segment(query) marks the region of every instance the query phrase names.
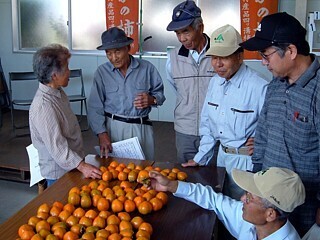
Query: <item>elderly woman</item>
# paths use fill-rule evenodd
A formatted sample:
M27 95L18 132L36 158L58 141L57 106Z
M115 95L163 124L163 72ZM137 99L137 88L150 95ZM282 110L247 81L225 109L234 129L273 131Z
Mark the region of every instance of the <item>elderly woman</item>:
M67 172L75 168L82 172L86 178L100 178L101 174L100 170L84 161L85 156L80 127L76 117L72 111L67 96L61 87L67 87L70 73L68 66L71 55L68 49L58 44L53 44L38 50L33 57L33 69L39 81L39 87L32 102L29 113L29 118L31 137L34 147L38 150L41 175L47 180L47 187Z

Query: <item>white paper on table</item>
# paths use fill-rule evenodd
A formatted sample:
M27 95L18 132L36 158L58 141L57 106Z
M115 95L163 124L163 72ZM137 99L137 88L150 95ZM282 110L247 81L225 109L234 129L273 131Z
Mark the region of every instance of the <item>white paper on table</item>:
M133 137L133 138L128 139L112 143L112 147L113 149L112 153L109 153L108 156L112 157L125 158L134 159L145 160L145 156L142 149L138 139L137 137ZM100 155L100 147L95 145L95 149L98 155Z
M32 144L26 147L28 154L29 158L30 172L30 187L42 180L44 179L41 174L40 169L39 162L39 158L37 149Z

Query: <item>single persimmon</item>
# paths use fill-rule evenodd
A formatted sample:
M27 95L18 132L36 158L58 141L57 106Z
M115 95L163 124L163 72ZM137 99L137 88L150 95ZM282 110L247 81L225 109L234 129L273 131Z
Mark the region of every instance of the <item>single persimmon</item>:
M141 183L141 184L149 186L150 184L150 182L149 171L145 170L140 170L142 171L139 171L137 179L137 182Z
M143 222L143 224L142 222L138 229L141 230L142 230L146 231L150 233L151 236L153 232L152 224L151 226L151 224L147 222Z
M137 208L142 202L146 201L144 200L146 199L141 196L138 196L136 197L135 197L133 201L135 202Z
M68 225L70 227L74 225L79 223L79 218L73 215L70 215L66 220L66 222Z
M73 225L70 229L70 231L71 231L77 234L77 235L81 235L85 232L86 226L78 223L78 224Z
M139 214L140 213L144 215L151 213L153 208L151 203L147 201L143 201L145 202L140 203L138 207Z
M57 216L49 216L46 220L50 225L51 226L52 226L56 223L60 221L59 217Z
M107 196L105 195L112 193L113 194L114 193L112 189L108 187L104 189L102 193L102 196L105 197Z
M75 206L73 204L69 203L68 203L64 205L63 210L68 211L72 214L74 212L75 208Z
M95 236L93 232L88 232L84 233L81 237L81 240L95 240Z
M127 177L129 182L135 182L137 179L138 175L138 171L136 170L132 170L128 173L128 177Z
M79 224L86 226L84 227L87 227L92 226L93 220L85 216L84 215L81 219L80 217Z
M75 186L76 187L73 187L70 189L68 194L73 193L73 192L79 194L80 194L80 190L81 191L79 187Z
M53 216L58 216L62 210L63 209L56 206L52 206L50 210L50 215Z
M53 236L54 234L57 238L58 236L58 239L63 239L64 234L68 231L64 228L60 227L59 227L54 230L56 231L53 231Z
M78 206L80 205L80 201L81 197L80 199L80 194L79 194L75 192L71 192L70 194L69 192L68 199L68 203L73 204L74 206Z
M131 162L127 165L127 168L131 170L135 169L135 163Z
M119 217L114 214L110 215L107 219L107 225L116 224L114 225L119 225L120 221L121 221Z
M186 173L181 171L177 173L177 179L181 181L185 181L187 178L188 177Z
M102 175L102 179L105 181L111 181L113 178L113 174L109 171L105 171Z
M63 240L77 240L79 237L77 234L71 231L69 231L65 233L63 237Z
M120 186L122 189L131 188L132 188L132 183L128 181L122 181L120 184Z
M118 233L112 233L108 238L108 240L121 240L122 238L122 236Z
M157 211L159 210L163 207L163 203L162 200L158 199L160 198L155 197L151 199L150 202L152 205L153 211Z
M111 235L109 236L108 240L112 234L117 233L119 233L119 226L116 224L108 224L105 228L105 230L109 231Z
M172 168L171 171L171 172L176 173L180 172L180 169L176 168Z
M106 211L108 210L110 206L109 202L106 198L102 197L98 200L98 201L96 206L99 211Z
M81 197L80 204L82 208L90 208L92 204L92 200L90 196L88 195L84 195L82 196Z
M126 221L130 221L131 219L130 214L126 212L119 212L117 215L122 222L123 220Z
M136 233L136 239L147 239L149 240L151 238L151 234L148 232L144 230L138 230Z
M38 213L41 212L49 213L50 212L50 208L49 204L45 203L44 203L39 206L37 211Z
M73 215L79 218L79 219L84 216L86 211L82 208L80 207L79 207L78 208L74 210Z
M26 231L33 231L33 226L32 226L28 224L24 224L20 226L18 230L18 234L21 239L22 234Z
M72 214L67 210L62 210L59 215L58 218L59 216L60 221L66 221L66 219Z
M144 221L142 218L143 217L137 216L134 217L130 220L132 221L130 221L134 229L138 229L139 227Z
M130 221L122 220L119 224L119 231L126 230L124 229L128 229L132 230L133 228L132 223L131 225Z
M136 205L134 201L129 199L125 200L124 204L124 208L126 212L131 213L129 212L134 212L136 208Z
M96 238L102 237L103 238L107 239L109 237L110 233L105 229L101 229L97 231L96 234Z
M92 197L92 205L95 207L97 207L98 201L100 198L103 198L102 195L95 195L93 196Z
M66 222L61 221L55 224L51 227L51 231L55 231L57 228L61 227L67 229L68 226L67 226Z
M98 183L96 180L92 180L88 185L90 188L92 190L97 188L99 184Z
M168 195L164 192L158 192L156 196L158 198L163 202L163 205L166 205L168 201Z
M55 206L61 209L62 211L64 204L63 203L59 201L55 201L52 206L53 208Z
M50 231L51 227L49 223L45 220L43 220L39 221L36 225L36 229L35 227L37 233L39 233L41 229L45 229L49 231Z
M122 211L124 207L122 202L118 199L116 199L112 201L111 206L112 211L116 213L119 212L121 212Z
M85 217L87 217L93 220L94 218L98 216L98 212L93 209L89 209L87 212L86 210Z
M125 193L127 194L125 195L127 199L132 200L138 195L133 191L129 191Z
M99 228L100 229L101 229L105 228L106 224L106 220L103 218L99 216L97 216L93 221L92 227L93 226L95 226Z
M29 225L35 228L36 224L40 221L42 220L36 216L33 216L29 218L28 221L28 225Z
M115 168L120 164L118 162L114 160L115 161L113 161L108 165L110 166L114 168Z
M109 211L100 211L98 216L100 216L106 219L111 215L113 214Z

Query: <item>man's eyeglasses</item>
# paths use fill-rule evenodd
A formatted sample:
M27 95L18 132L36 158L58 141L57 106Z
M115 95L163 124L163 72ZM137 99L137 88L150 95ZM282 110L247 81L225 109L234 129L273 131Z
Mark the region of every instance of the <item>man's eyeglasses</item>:
M268 61L269 61L269 57L278 51L280 50L278 49L276 49L276 50L268 54L265 54L260 51L259 52L259 53L263 59L267 60Z

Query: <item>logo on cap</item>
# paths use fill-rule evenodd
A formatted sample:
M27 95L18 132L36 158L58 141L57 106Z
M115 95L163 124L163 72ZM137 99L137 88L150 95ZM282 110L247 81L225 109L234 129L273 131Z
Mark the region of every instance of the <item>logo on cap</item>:
M177 11L175 15L176 15L177 19L181 14L181 11Z
M223 36L221 35L223 34L219 34L215 39L214 37L215 43L222 43L224 40Z

